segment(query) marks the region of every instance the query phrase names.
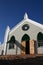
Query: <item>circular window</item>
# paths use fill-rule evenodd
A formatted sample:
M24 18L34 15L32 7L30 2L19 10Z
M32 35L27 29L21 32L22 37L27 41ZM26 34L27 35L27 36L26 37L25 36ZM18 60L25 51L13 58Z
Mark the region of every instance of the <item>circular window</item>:
M29 25L28 24L24 24L22 27L22 30L27 31L29 29Z

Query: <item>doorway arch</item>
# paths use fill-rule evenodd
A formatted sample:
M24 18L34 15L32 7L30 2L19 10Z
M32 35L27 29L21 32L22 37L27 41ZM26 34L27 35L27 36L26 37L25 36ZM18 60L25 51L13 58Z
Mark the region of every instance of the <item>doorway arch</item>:
M22 36L21 42L25 41L26 42L25 45L23 43L21 44L25 46L25 54L29 54L30 52L30 47L29 42L30 38L29 35L25 34Z

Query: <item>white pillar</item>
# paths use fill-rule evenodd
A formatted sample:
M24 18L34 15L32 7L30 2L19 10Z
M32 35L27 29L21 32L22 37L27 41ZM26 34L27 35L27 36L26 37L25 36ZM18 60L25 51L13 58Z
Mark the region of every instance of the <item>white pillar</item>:
M6 47L7 43L10 30L9 26L8 25L5 32L4 41L4 51L3 55L5 55L6 51Z

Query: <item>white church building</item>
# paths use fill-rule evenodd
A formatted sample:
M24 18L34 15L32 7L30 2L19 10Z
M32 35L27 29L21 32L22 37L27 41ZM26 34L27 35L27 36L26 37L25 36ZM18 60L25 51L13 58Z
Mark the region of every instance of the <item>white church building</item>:
M28 17L27 13L25 13L23 21L22 19L21 22L19 22L16 26L11 29L9 28L11 27L7 26L4 38L3 44L0 44L0 55L16 55L20 54L18 55L23 54L43 54L43 25L28 18Z

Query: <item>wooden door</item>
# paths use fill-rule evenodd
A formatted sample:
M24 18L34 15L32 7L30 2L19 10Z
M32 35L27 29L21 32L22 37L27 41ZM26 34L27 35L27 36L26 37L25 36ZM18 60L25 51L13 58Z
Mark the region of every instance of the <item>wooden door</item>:
M30 54L34 54L35 53L34 48L34 40L30 40Z

